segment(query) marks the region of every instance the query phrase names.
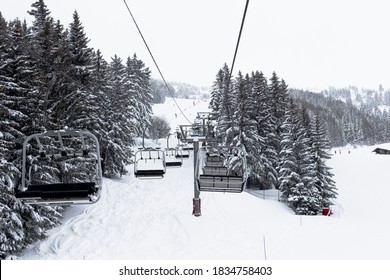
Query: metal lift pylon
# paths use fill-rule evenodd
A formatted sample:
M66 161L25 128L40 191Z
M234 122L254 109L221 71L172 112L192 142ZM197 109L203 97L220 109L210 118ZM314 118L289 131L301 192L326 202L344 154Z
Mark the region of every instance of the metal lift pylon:
M202 216L201 215L201 205L200 192L198 187L197 186L197 171L198 165L197 167L197 162L199 147L199 141L198 139L194 139L193 143L194 149L194 191L193 206L193 210L192 214L196 217Z

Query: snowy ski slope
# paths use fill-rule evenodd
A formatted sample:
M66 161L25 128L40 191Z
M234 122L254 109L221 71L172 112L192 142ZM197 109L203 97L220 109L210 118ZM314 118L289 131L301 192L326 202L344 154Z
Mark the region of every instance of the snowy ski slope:
M339 194L334 206L332 216L297 216L283 204L277 201L277 192L259 192L254 195L247 193L238 194L210 193L201 193L202 205L202 217L192 217L193 179L193 158L185 159L181 168L167 168L164 179L140 180L134 177L132 166L128 166L130 175L115 179L105 179L101 200L96 204L85 206L72 206L66 212L61 226L49 232L46 239L30 247L21 255L19 259L32 260L60 259L65 260L169 260L180 259L184 260L243 259L299 260L390 259L390 202L390 171L390 156L372 154L373 147L337 149L329 163L333 170ZM154 106L155 115L164 116L171 123L173 132L178 124L188 124L171 99L164 104ZM181 108L190 120L194 119L197 112L207 110L207 101L177 99ZM163 139L158 143L149 144L165 147L167 141ZM177 140L172 136L170 140L175 144ZM390 145L378 145L381 147L390 148Z

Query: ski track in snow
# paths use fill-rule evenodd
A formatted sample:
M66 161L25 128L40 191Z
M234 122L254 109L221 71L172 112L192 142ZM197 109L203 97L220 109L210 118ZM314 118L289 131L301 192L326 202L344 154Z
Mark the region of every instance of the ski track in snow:
M267 259L390 259L390 226L389 179L390 156L376 155L372 153L373 147L362 147L357 149L349 148L337 149L329 163L333 170L339 195L332 208L334 213L331 217L317 216L297 216L285 205L277 201L277 194L273 192L249 194L209 193L201 193L202 217L192 217L193 179L193 158L185 159L181 168L168 168L164 178L160 180L141 180L134 178L132 166L128 167L130 172L121 178L105 179L101 199L96 204L72 206L65 212L62 225L50 231L46 239L31 246L21 255L19 259L64 259L79 260L83 259L132 260L155 259L264 259L264 251L267 250ZM164 115L171 124L173 132L178 124L187 124L186 120L176 108L172 100L168 99L167 103L154 107L156 115ZM195 112L207 111L207 102L197 102L194 107L193 100L179 100L184 104L183 108L195 118ZM174 145L176 140L172 137L170 144ZM164 139L159 142L164 147ZM389 144L380 146L390 148ZM263 243L264 238L266 242L266 249Z

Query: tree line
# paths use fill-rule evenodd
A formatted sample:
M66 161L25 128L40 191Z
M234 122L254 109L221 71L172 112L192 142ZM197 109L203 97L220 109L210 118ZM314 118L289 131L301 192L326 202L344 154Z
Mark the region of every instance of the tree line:
M104 167L104 176L111 177L126 173L125 167L130 162L136 137L144 136L151 124L161 129L161 121L152 117L152 102L163 102L168 93L162 82L150 79L150 71L135 54L124 61L116 55L107 62L99 51L88 46L89 41L77 12L73 13L73 20L68 29L50 16L50 11L42 0L33 3L29 12L33 19L31 26L18 19L7 21L0 15L0 259L19 252L28 245L44 237L46 232L60 223L62 208L56 207L23 205L15 197L15 188L20 184L21 172L21 152L24 139L31 134L65 127L86 129L98 137L101 148L101 156ZM304 91L288 89L287 84L274 73L269 80L260 71L233 77L225 64L218 72L212 87L210 107L217 116L217 136L224 145L245 147L248 157L249 187L264 189L279 189L283 200L298 214L316 214L324 207L329 206L337 195L331 172L325 161L330 158L329 147L351 143L371 144L386 141L390 133L390 125L386 118L387 111L379 111L365 106L357 107L348 101L348 92L340 90L337 94L346 101L335 99L326 94L314 97ZM185 84L169 85L176 96L184 98L204 93ZM390 95L382 90L379 95L373 94L373 104L377 104L382 97L387 103ZM150 135L156 138L159 131L151 130Z
M57 225L61 216L61 207L30 206L21 204L14 196L15 189L21 182L21 147L26 136L47 130L69 128L88 130L99 138L104 177L112 177L126 172L124 167L130 163L132 154L131 147L135 142L135 138L143 134L150 124L153 97L150 91L150 71L136 55L129 56L126 61L115 55L109 62L104 59L100 51L87 46L89 42L77 11L73 15L73 20L67 28L50 16L50 11L43 0L33 2L28 13L33 18L31 26L18 19L6 21L0 12L0 239L0 258L18 252L26 246L43 237L47 230Z
M329 207L337 194L335 184L332 179L333 175L325 161L330 158L329 149L329 142L327 138L326 126L322 118L316 115L311 116L305 107L298 105L289 94L288 87L284 80L279 78L275 72L269 80L259 71L244 75L240 71L237 77L232 77L226 63L218 72L212 88L210 106L211 110L217 115L217 136L223 145L243 147L247 152L248 184L249 188L272 189L279 189L281 193L281 199L285 202L298 214L314 215L319 213L323 207Z
M390 138L390 120L389 116L390 96L390 91L382 89L380 86L378 90L359 89L350 85L350 87L338 89L332 88L316 93L310 91L297 89L290 89L289 92L296 102L302 106L306 107L310 114L314 115L319 115L326 123L328 134L328 138L332 147L344 146L348 144L353 145L371 145L388 142Z

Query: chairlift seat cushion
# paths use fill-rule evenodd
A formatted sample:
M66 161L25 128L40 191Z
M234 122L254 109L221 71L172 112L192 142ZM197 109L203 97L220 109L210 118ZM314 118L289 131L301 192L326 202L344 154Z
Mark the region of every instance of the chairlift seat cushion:
M95 193L97 190L94 182L83 182L79 183L62 183L50 184L32 185L28 186L27 190L16 194L18 198L39 197L45 199L55 198L59 198L86 197Z
M184 153L181 155L177 155L174 157L179 158L189 158L189 154L184 154Z
M182 166L182 162L180 161L166 161L166 166L169 167L173 166L177 166L181 167Z
M135 176L138 177L151 177L155 176L158 177L162 177L165 173L165 171L163 170L138 170L135 172Z

